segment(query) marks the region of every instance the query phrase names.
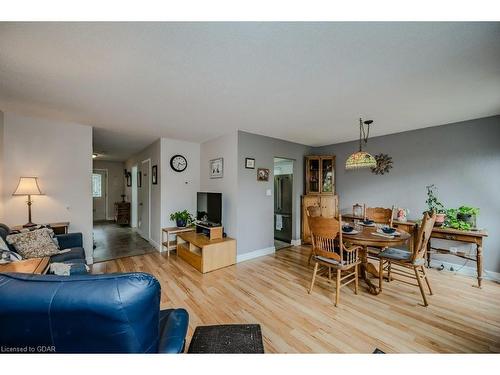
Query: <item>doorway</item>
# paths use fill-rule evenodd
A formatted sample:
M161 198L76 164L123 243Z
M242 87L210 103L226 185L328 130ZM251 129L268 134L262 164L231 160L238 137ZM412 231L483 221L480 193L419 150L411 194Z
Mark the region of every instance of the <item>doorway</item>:
M276 250L291 246L292 239L293 217L293 180L294 160L290 159L276 157L274 160L274 241Z
M107 220L108 214L107 192L108 184L108 173L106 169L93 169L92 178L92 186L93 208L93 221L103 221Z
M138 232L143 238L149 241L151 240L151 232L150 228L151 214L150 210L151 194L150 178L151 164L151 158L146 160L142 161L138 167L137 181L138 191L138 208L137 212L138 216Z
M138 224L138 213L137 215L138 207L138 188L137 184L138 176L138 165L133 165L131 171L131 228L137 228Z

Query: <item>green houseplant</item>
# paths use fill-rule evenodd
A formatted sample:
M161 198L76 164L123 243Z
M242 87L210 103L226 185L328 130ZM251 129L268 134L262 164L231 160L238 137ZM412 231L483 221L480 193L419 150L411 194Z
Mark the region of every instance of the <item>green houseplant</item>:
M438 199L436 193L438 188L433 184L426 186L427 192L427 198L426 203L428 208L426 212L430 213L428 214L436 213L436 217L435 226L442 226L445 221L446 215L446 210L444 206Z
M476 227L476 219L479 212L479 208L472 207L466 206L462 206L457 209L451 209L447 210L447 214L446 225L454 229L465 230L469 230Z
M185 227L193 222L193 218L191 214L186 210L182 210L184 211L177 211L171 214L170 216L170 220L174 221L175 219L177 227Z

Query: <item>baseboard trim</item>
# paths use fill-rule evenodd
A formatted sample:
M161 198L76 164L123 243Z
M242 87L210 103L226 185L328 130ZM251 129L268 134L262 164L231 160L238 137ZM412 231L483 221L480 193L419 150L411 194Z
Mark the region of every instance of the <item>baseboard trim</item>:
M161 252L161 248L160 245L153 240L151 239L149 239L148 242L160 252Z
M477 278L477 269L474 265L473 267L469 266L463 266L459 264L442 261L441 260L431 259L430 266L433 268L437 268L444 264L445 269L440 272L449 272L471 277L475 279ZM493 281L500 282L500 273L491 271L483 270L483 279L491 280ZM459 270L456 271L449 271L450 267L452 267Z
M266 248L260 249L242 254L241 255L237 255L237 263L243 262L249 260L259 257L267 255L274 254L275 252L275 248L274 246Z
M296 239L298 240L292 240L291 243L292 246L300 246L301 244L301 239Z

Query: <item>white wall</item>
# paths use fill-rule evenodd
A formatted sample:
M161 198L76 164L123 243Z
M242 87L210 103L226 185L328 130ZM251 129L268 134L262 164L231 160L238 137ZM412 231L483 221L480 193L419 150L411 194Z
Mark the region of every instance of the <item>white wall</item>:
M33 196L32 214L34 223L42 223L70 221L70 232L83 232L87 261L92 262L92 198L91 194L92 148L92 130L91 126L35 118L4 112L4 124L3 145L0 150L3 155L2 198L4 209L2 221L9 225L24 224L27 220L27 212L26 197L12 196L20 176L38 176L40 187L45 196Z
M166 138L161 138L162 182L161 186L162 194L162 212L161 217L162 227L175 226L175 222L170 221L170 214L176 211L180 211L187 209L191 214L196 215L196 194L200 189L200 145L196 143L182 141ZM176 172L170 166L170 161L171 157L178 154L184 156L187 160L187 168L182 172Z
M93 169L103 169L107 170L108 174L107 199L107 220L114 220L114 203L122 201L121 195L124 194L125 184L126 184L124 174L125 163L121 162L109 161L93 160Z
M3 138L4 130L3 117L3 113L4 112L0 111L0 222L4 222L4 210L3 205L4 207L3 198L3 187L4 183L3 174Z
M238 175L237 171L238 159L238 134L236 131L227 135L202 143L200 150L200 191L215 192L220 192L223 196L223 221L224 229L228 236L235 238L237 237L237 214L238 192ZM223 178L217 179L209 179L209 160L220 157L224 157L224 165Z
M159 138L158 140L130 158L125 163L125 167L129 173L132 171L132 166L137 165L140 167L141 162L148 159L151 159L151 167L158 165L158 184L154 185L151 182L151 173L148 173L149 182L151 187L151 219L150 223L151 243L158 249L160 249L161 235L161 191L160 187L162 183L162 178L161 171L162 167L161 158L161 143ZM126 181L124 180L125 193L127 201L131 201L131 196L132 192L131 187L126 187Z

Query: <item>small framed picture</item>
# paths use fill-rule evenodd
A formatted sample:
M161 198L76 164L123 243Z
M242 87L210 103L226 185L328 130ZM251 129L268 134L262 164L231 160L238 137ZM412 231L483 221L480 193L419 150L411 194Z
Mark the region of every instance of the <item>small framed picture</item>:
M253 158L245 158L245 168L250 169L254 169L255 167L255 159Z
M131 187L132 185L132 174L129 172L127 172L126 175L126 185L127 187Z
M137 174L137 185L139 188L142 187L142 175L141 171L138 171Z
M257 171L257 181L268 181L269 179L270 170L265 168L258 168Z
M209 161L210 172L209 177L212 179L219 178L223 178L223 158L216 158L218 159L213 159Z
M152 168L152 184L156 185L157 183L157 165L154 165Z

